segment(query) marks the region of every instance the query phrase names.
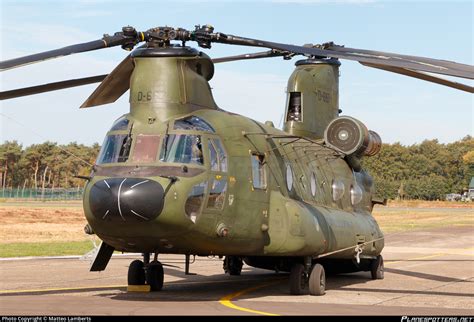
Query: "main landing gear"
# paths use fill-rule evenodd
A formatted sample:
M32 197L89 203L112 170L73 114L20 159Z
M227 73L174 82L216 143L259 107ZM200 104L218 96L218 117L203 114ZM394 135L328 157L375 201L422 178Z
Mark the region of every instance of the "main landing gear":
M384 264L383 257L380 255L379 255L375 258L377 259L372 260L370 267L371 275L371 276L373 280L380 279L384 279Z
M223 263L223 268L226 274L233 275L240 275L243 266L243 262L241 258L236 256L226 256Z
M145 252L143 261L139 260L135 260L130 264L128 272L128 285L149 285L151 291L159 291L162 289L164 280L164 273L163 266L157 259L157 254L155 254L154 259L151 263L150 260L150 254Z
M290 294L294 295L298 295L305 294L309 289L309 294L317 296L324 295L325 293L326 280L324 267L320 264L316 263L312 265L311 258L305 260L304 264L300 263L296 263L292 266L290 274Z

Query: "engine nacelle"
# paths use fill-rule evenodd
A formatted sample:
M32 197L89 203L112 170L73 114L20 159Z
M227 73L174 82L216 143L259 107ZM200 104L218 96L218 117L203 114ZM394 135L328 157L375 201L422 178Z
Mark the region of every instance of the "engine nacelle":
M359 158L363 156L374 156L380 151L382 142L380 137L376 132L368 130L366 126L360 121L354 118L347 116L341 116L331 121L326 128L324 135L325 145L334 149L347 155L355 156Z

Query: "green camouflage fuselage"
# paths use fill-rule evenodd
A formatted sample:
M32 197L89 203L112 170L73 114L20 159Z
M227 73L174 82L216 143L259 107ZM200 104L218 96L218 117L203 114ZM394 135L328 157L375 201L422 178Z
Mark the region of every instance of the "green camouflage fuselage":
M215 104L208 83L213 71L208 58L189 55L189 57L135 57L135 67L131 81L130 97L131 111L125 116L133 127L110 132L106 135L131 135L132 143L127 162L98 164L86 189L84 204L86 218L96 234L108 244L121 251L208 255L269 256L316 256L378 239L383 235L371 214L373 187L372 178L364 172L354 172L340 154L326 147L319 138L323 130L313 131L316 135L292 136L288 132L298 135L297 129L288 124L286 132L239 115L220 110ZM91 189L94 184L115 177L158 181L165 191L162 211L151 220L121 221L94 215L89 202ZM158 155L152 162L133 162L138 135L154 135L160 138L158 151L163 151L166 137L179 134L199 136L202 144L203 164L168 162ZM210 143L212 139L219 139L225 150L227 169L213 169ZM175 120L194 116L210 124L214 131L175 128ZM191 219L185 208L192 188L200 184L205 188L194 218ZM364 245L362 255L372 257L380 254L383 247L383 239ZM260 175L265 184L256 184L252 161L259 154L263 160ZM333 193L334 180L344 187L342 197L334 202ZM361 200L355 203L351 201L353 185L362 189ZM226 187L215 198L211 195L216 179ZM334 258L354 258L354 249L334 254ZM331 115L337 116L337 100L330 109ZM177 177L174 183L169 177ZM316 117L308 114L307 119Z

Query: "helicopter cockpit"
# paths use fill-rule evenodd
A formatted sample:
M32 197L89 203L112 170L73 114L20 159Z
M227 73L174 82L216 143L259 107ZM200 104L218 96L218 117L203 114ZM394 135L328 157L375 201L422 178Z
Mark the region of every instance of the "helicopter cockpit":
M204 166L203 141L202 136L193 132L201 132L216 133L211 125L205 121L195 116L191 116L174 121L173 132L160 135L150 134L132 133L133 123L130 126L130 121L125 116L118 119L113 125L103 144L97 160L98 165L113 163L150 164L161 163L177 163L182 164ZM226 170L226 154L219 139L210 139L209 144L209 151L212 170ZM124 133L129 127L128 134Z

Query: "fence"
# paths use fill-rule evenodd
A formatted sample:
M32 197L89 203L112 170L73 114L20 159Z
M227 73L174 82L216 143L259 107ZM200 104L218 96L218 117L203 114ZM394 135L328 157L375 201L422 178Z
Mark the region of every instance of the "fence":
M79 187L77 188L49 188L41 189L43 188L33 189L24 189L19 187L17 188L0 188L0 198L30 199L35 200L81 200L83 195L84 189Z

